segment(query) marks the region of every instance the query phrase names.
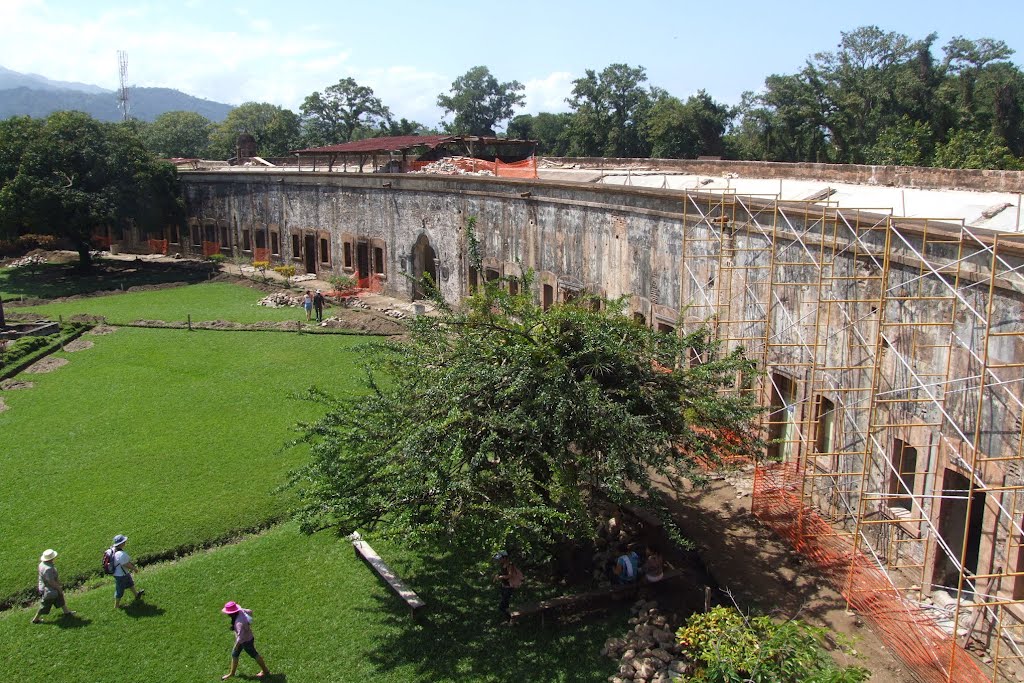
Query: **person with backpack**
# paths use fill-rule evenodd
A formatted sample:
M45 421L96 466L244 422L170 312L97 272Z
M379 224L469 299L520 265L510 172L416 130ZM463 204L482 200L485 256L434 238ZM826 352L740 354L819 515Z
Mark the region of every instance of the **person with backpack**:
M254 643L254 637L251 626L253 619L252 610L243 608L234 601L228 601L221 611L231 617L231 629L236 635L234 645L231 652L231 661L228 674L222 676L222 680L226 680L234 676L236 672L240 655L243 650L253 658L259 665L261 670L255 677L260 678L269 676L270 672L263 658L256 649Z
M114 575L115 585L115 609L119 609L121 599L125 592L131 590L136 600L141 599L146 591L136 589L132 573L137 570L130 557L123 549L128 539L125 535L119 534L113 538L113 546L105 551L103 559L103 572Z
M42 623L42 616L48 614L54 606L61 608L65 617L71 616L76 613L67 607L63 589L53 562L58 555L54 549L48 549L41 555L38 567L38 590L41 602L39 609L31 621L36 624Z
M502 550L493 557L494 561L499 563L499 571L494 580L499 583L500 591L499 611L502 615L505 622L511 622L511 615L509 609L511 599L515 591L522 585L524 578L523 573L511 560L506 550Z

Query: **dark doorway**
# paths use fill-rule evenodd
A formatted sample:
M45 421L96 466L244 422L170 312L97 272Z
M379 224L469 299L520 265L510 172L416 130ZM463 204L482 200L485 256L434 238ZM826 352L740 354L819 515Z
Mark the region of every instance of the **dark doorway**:
M361 280L368 278L370 275L370 267L369 246L367 242L358 242L356 249L356 264L357 278Z
M316 273L316 239L314 235L305 235L304 240L304 260L305 268L307 273Z
M940 547L935 549L935 562L932 582L936 587L944 588L952 593L956 591L959 579L959 573L956 566L963 548L965 533L967 538L966 553L964 559L964 569L967 575L977 574L986 493L975 490L971 500L970 520L967 516L969 479L953 470L946 468L943 480L943 498L940 506L938 531L940 536L955 558L956 562Z
M412 274L416 282L413 293L413 299L424 298L425 292L419 282L425 274L429 276L436 287L438 283L437 264L436 253L430 244L429 239L425 234L421 234L414 245L412 254L413 268Z
M772 379L771 410L768 420L768 437L771 442L766 450L767 457L771 460L776 460L790 462L795 454L795 442L797 438L795 432L796 410L796 384L789 377L773 372Z

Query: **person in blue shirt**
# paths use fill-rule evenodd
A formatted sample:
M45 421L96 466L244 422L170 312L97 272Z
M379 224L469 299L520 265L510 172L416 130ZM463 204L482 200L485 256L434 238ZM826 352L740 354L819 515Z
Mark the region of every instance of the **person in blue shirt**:
M619 546L618 550L620 554L616 560L613 569L613 579L616 584L624 584L633 583L637 581L639 570L639 558L637 553L623 544Z

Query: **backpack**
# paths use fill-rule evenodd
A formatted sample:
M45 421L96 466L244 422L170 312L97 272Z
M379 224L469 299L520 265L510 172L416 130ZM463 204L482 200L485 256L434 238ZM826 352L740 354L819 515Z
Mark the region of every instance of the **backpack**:
M102 572L105 574L114 574L117 566L114 559L116 551L113 548L109 548L104 551L102 559Z

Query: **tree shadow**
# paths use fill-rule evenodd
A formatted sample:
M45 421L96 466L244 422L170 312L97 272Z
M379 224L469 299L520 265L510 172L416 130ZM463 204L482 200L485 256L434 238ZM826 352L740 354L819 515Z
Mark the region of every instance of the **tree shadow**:
M283 673L275 673L273 672L269 675L264 677L260 677L255 674L236 674L234 678L237 679L257 681L262 681L268 683L287 683L287 675Z
M209 276L208 269L186 268L174 263L156 263L140 261L97 261L91 269L81 270L76 263L39 265L25 268L8 269L0 282L0 289L6 292L5 303L16 301L18 296L27 299L26 303L39 303L33 300L47 300L62 297L126 289L137 286L173 283L194 283L206 281Z
M145 601L137 599L122 608L125 614L133 618L146 618L162 616L166 612L163 608Z
M385 635L368 657L380 670L412 667L424 680L459 680L471 675L497 676L502 680L540 681L553 679L586 682L605 679L615 669L610 660L600 658L597 653L607 638L625 632L628 602L600 612L576 616L571 620L548 619L543 627L538 620L507 626L498 610L499 592L479 563L466 558L479 556L479 551L449 548L422 555L414 570L398 561L391 566L427 603L413 622L403 602L391 593L379 598L375 607L366 610L368 619L382 620ZM514 599L513 604L529 597L527 593Z

